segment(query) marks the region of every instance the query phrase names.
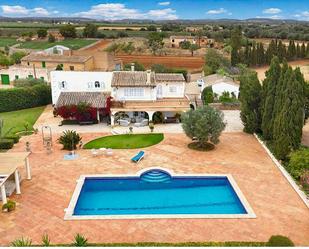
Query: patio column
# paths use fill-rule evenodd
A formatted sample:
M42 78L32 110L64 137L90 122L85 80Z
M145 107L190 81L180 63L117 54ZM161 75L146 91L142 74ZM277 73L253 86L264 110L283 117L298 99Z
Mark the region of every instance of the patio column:
M27 176L28 181L29 180L31 180L31 169L29 161L29 160L28 156L25 160L25 164Z
M21 194L20 185L20 183L19 176L17 168L14 173L15 179L16 190L16 194Z
M147 113L149 117L149 121L154 121L152 120L153 118L153 113L154 115L155 111L147 111Z
M110 115L111 119L111 126L114 126L115 124L115 119L114 114L116 113L112 112L111 113L111 117Z
M97 107L97 119L98 123L100 123L100 119L99 110Z
M2 203L5 204L7 203L6 193L4 184L3 182L3 186L2 184L0 188L1 188Z

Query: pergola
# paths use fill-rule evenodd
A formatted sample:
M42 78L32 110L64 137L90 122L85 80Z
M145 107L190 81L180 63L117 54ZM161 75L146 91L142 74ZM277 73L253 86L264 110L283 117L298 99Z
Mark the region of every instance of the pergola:
M6 192L5 187L5 183L12 174L15 176L16 194L21 194L20 185L19 173L18 171L20 167L25 167L26 171L27 179L30 180L31 178L31 170L28 157L30 153L30 152L10 152L6 153L0 153L0 184L2 200L3 204L7 203Z

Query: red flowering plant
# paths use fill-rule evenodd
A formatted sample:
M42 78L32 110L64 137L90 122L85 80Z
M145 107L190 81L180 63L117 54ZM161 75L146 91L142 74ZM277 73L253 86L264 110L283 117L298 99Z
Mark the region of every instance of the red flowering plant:
M56 113L64 119L67 119L81 121L92 121L96 120L96 108L91 107L90 104L82 102L77 105L73 105L63 106L56 109Z

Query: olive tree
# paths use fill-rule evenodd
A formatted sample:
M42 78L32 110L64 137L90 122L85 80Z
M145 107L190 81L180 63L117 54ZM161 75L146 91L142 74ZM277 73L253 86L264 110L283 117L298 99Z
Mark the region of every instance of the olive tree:
M214 145L219 143L219 138L221 134L225 127L225 124L223 120L224 116L222 112L209 106L205 106L194 110L190 110L183 114L181 119L182 121L182 126L184 131L186 135L192 139L196 139L197 140L196 144L198 148L207 148L210 144Z

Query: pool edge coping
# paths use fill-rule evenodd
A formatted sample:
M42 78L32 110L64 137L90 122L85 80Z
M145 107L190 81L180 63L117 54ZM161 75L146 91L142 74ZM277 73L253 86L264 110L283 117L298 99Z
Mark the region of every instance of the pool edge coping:
M65 214L64 216L64 220L111 220L144 219L244 219L248 219L256 218L254 211L237 184L234 178L231 174L203 174L199 173L193 174L179 174L170 169L161 167L149 167L138 171L134 174L103 174L81 175L79 179L76 181L77 183L69 204L68 208L64 209ZM140 177L144 173L148 171L154 169L162 170L169 173L173 177L227 177L236 194L247 213L245 214L160 214L126 215L73 215L76 204L85 180L87 178L104 177L104 178L127 177Z

